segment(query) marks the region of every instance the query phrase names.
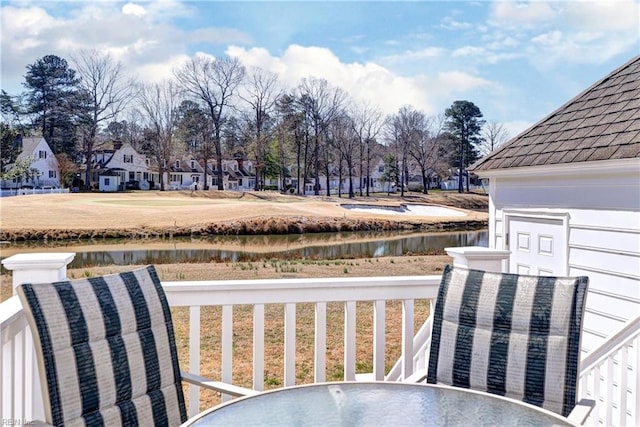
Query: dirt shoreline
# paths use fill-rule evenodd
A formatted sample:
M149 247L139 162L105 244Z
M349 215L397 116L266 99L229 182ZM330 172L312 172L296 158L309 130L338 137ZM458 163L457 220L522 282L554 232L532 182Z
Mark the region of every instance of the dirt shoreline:
M221 192L145 192L143 193L103 194L99 193L23 196L2 199L0 240L7 242L123 238L136 239L191 236L285 234L357 231L454 231L475 230L488 227L487 196L473 194L444 193L429 195L415 195L402 198L396 196L347 199L320 197L299 197L267 192L249 193ZM462 211L466 215L459 217L412 215L388 217L380 214L351 211L342 207L346 203L379 206L399 206L413 203L435 206L443 206Z

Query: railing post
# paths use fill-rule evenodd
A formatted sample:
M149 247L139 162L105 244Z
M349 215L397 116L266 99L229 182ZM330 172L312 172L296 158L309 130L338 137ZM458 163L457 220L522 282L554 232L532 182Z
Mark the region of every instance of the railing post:
M12 272L14 295L16 287L22 283L44 283L65 280L66 278L67 265L74 259L76 253L27 253L23 254L17 254L2 260L3 266Z
M17 254L2 260L2 265L7 269L12 271L13 294L15 294L17 286L23 283L42 283L66 280L67 266L75 257L75 253L29 253L27 254ZM22 360L21 396L18 397L23 401L22 415L25 421L44 420L44 409L42 399L40 375L38 371L32 334L27 328L22 335L22 347L19 352Z
M469 246L467 247L457 247L445 248L445 252L453 258L453 265L458 267L481 270L500 273L505 271L504 260L508 260L511 251L494 249L476 246Z

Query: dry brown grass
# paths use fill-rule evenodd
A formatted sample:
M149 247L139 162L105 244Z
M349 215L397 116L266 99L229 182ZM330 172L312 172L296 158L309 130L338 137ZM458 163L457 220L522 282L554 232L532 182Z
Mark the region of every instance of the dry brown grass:
M353 199L311 196L307 197L287 196L272 192L240 193L236 192L145 192L131 193L99 193L36 195L4 198L0 201L2 209L2 227L0 231L0 240L14 241L25 240L131 237L176 236L214 234L262 234L372 230L420 229L425 230L465 229L486 226L488 197L476 194L438 193L423 195L376 197ZM369 212L360 212L342 208L343 203L395 206L405 203L415 203L450 206L466 213L464 217L446 217L412 215L397 217Z

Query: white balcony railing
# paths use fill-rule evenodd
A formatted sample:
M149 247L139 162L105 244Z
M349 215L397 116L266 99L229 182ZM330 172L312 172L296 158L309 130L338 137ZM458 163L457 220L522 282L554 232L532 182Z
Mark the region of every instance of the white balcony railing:
M414 305L416 301L435 299L440 276L412 276L403 277L258 280L224 281L162 282L171 307L188 307L188 370L199 374L201 367L200 353L210 344L201 343L204 311L216 306L221 312L220 339L220 378L211 378L231 383L234 376L234 341L238 339L234 325L234 308L249 305L252 311L252 387L257 390L264 390L266 353L265 332L265 307L275 303L283 306L283 376L281 385L288 386L296 383L296 324L299 319L295 309L303 304L312 304L314 309L313 356L313 382L325 381L327 342L327 305L337 303L344 307L342 341L332 340L331 348L342 345L344 380L356 380L356 347L363 344L356 339L356 308L370 307L373 329L370 352L373 356L372 377L378 380L400 380L425 367L430 337L430 317L414 335ZM635 319L598 349L583 358L579 384L579 396L597 400L588 425L638 425L640 380L637 369L640 365L640 319ZM31 336L19 299L15 296L0 304L0 418L16 425L35 419L43 419L40 389ZM385 308L390 301L400 301L402 306L400 342L401 351L397 362L385 376L385 363L389 349L385 337L389 327ZM188 394L189 414L196 414L200 409L199 388L191 387ZM25 273L14 270L14 279ZM68 254L58 254L69 260Z

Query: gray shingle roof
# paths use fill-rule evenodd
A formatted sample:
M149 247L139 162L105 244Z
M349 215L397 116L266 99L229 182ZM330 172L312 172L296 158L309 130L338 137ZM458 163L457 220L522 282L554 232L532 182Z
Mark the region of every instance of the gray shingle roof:
M637 56L574 98L554 112L494 152L472 165L469 169L476 171L501 169L515 167L583 162L601 160L635 158L640 157L640 56Z

